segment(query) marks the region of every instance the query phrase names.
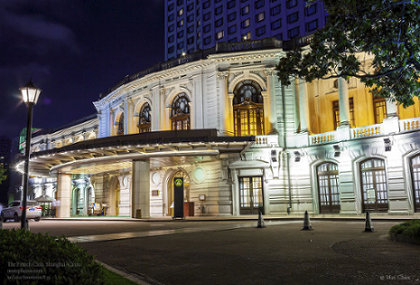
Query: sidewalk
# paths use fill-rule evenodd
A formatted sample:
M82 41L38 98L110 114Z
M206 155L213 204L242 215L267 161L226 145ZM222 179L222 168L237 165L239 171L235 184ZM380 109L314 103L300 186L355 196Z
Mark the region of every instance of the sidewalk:
M177 219L175 220L170 217L155 217L144 219L139 219L128 217L110 217L106 216L84 217L56 218L43 218L43 220L52 220L89 221L91 220L96 221L108 221L153 222L196 222L200 221L204 222L209 221L213 222L218 221L255 221L258 219L258 215L244 215L240 216L202 216L186 217L183 219ZM313 215L310 214L310 220L331 221L358 221L365 220L365 214L361 215L335 215L331 214ZM415 219L420 219L420 213L416 213L412 215L394 215L375 213L371 213L371 219L377 221L403 221ZM303 214L301 215L264 215L263 218L268 221L286 221L303 220Z

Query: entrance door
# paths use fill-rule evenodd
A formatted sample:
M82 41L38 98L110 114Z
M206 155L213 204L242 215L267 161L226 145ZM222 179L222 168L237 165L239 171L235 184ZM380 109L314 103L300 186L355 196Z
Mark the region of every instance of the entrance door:
M385 168L385 162L383 159L373 158L364 161L360 164L360 168L362 181L361 181L363 201L362 200L363 211L388 211L388 197L387 182Z
M174 177L173 182L174 180L174 218L183 218L184 216L184 181L183 177Z
M420 212L420 154L411 159L411 165L412 177L414 200L414 208L416 212Z
M318 185L319 207L321 213L339 213L340 209L340 205L338 185L338 166L334 163L327 162L322 164L317 167Z
M239 177L240 203L240 214L246 215L249 214L258 214L259 207L264 211L263 190L262 177L258 176L256 177Z

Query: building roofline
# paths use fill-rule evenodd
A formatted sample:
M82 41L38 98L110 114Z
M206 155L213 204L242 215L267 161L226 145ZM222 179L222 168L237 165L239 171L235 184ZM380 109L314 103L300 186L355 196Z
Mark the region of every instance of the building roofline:
M301 46L305 46L309 44L312 38L312 35L307 36L288 41L280 41L273 37L259 40L252 40L229 43L227 42L218 42L215 47L203 50L200 50L190 54L156 64L146 69L131 75L127 75L115 85L99 95L99 99L102 99L120 87L137 79L144 77L149 74L169 69L183 64L206 59L211 55L218 54L257 50L274 49L282 49L286 51Z

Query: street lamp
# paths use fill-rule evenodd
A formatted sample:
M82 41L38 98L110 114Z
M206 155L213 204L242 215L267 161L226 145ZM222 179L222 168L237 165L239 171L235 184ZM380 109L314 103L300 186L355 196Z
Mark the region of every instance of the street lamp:
M37 102L39 96L41 92L41 89L36 88L31 79L24 87L20 88L21 95L23 100L26 104L28 108L28 112L26 132L25 151L25 160L24 171L23 190L22 210L21 225L21 229L27 229L26 213L27 203L27 194L29 171L29 161L31 142L31 134L33 111L33 107Z

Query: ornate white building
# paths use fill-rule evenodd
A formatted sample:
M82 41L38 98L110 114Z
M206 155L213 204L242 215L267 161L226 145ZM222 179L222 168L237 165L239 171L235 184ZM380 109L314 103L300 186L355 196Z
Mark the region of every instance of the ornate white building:
M417 100L415 105L406 109L371 95L362 83L355 79L318 81L310 83L297 80L290 86L281 86L276 75L275 67L284 53L279 42L273 39L219 45L214 49L161 64L141 73L125 78L123 82L95 102L97 116L48 134L41 134L33 138L31 162L31 174L44 178L34 178L32 184L35 189L48 178L57 181L50 195L57 200L57 217L64 217L102 213L111 216L151 217L205 215L234 216L254 214L261 208L266 215L299 214L307 210L312 213L361 214L366 210L395 214L413 214L420 211L420 106ZM17 168L23 169L22 161Z

